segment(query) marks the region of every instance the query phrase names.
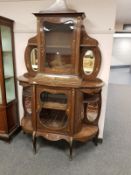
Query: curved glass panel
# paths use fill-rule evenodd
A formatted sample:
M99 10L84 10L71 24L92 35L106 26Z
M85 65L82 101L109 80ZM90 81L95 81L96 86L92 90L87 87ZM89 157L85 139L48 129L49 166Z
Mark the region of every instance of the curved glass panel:
M31 51L30 56L31 65L33 70L36 71L38 70L38 49L37 48L33 48Z
M41 106L41 110L39 114L39 117L40 121L45 127L55 129L61 129L65 127L66 127L68 118L66 111L67 109L67 96L65 94L61 93L55 94L47 92L43 92L40 94Z
M88 75L92 74L94 69L95 58L94 54L92 50L87 50L83 58L83 69L85 74Z
M48 109L42 108L42 109L39 115L40 121L44 126L51 129L51 128L54 129L61 129L66 127L68 118L66 112L66 111L54 109Z
M32 91L31 87L24 87L23 92L23 104L25 112L27 115L31 115L32 113L32 99L31 95Z

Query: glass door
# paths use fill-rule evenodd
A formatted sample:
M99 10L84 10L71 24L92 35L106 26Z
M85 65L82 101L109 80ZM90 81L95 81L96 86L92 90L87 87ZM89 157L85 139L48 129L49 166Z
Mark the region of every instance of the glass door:
M74 46L73 44L75 29L75 25L73 20L67 20L67 21L60 23L58 23L46 21L43 22L43 33L45 49L45 53L44 57L45 57L43 64L44 67L46 72L59 73L66 73L68 74L74 71L73 56L73 50Z
M12 43L12 39L11 28L7 26L2 25L0 26L1 34L2 51L3 62L4 76L5 86L6 98L6 102L8 103L15 99L15 88L14 75L13 60L13 56Z

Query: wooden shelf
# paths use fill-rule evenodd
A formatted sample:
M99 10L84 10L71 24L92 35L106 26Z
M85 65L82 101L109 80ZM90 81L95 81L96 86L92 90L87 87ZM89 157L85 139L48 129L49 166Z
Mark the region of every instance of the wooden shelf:
M79 133L75 134L74 139L75 140L81 141L85 141L95 136L97 133L99 129L98 130L98 126L95 126L91 125L93 126L89 125L83 124L81 131Z
M62 110L66 110L67 106L67 104L65 104L54 102L44 102L42 105L43 108L50 109Z
M46 48L59 48L70 49L70 46L66 45L46 45Z

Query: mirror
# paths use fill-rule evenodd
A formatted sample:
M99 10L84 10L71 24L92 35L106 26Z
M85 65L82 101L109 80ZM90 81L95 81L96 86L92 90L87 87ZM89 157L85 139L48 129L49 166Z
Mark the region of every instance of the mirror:
M35 71L39 70L38 69L38 49L37 48L33 48L31 51L30 56L32 69Z
M85 74L88 75L92 74L93 70L94 70L95 58L94 54L92 50L87 50L83 58L83 69Z
M94 122L96 119L98 115L98 112L99 108L98 103L94 102L96 103L89 103L87 108L86 111L87 118L89 122Z

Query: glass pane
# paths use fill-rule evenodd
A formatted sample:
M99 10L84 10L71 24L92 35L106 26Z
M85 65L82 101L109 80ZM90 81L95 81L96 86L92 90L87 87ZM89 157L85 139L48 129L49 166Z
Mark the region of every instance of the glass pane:
M43 25L44 27L45 38L46 48L46 55L45 66L49 68L58 68L56 69L70 68L72 67L71 62L72 49L72 45L74 29L74 24L72 20L70 20L63 23L52 23L45 21Z
M68 119L67 112L66 113L67 105L67 97L66 95L62 93L58 94L54 94L47 92L42 92L40 95L40 99L42 103L41 102L41 107L42 107L40 111L39 116L41 122L45 127L55 129L61 129L65 127L66 127Z
M1 25L0 27L1 29L1 33L2 47L3 52L6 51L12 51L12 45L11 40L12 42L11 37L11 29L9 27Z
M1 25L0 27L1 31L1 36L2 48L3 60L4 74L5 78L13 77L14 75L13 67L13 63L12 48L12 42L11 31L10 27Z
M39 117L41 122L45 127L55 129L61 129L66 127L67 125L68 117L65 111L63 111L55 109L46 109L42 108L39 114Z
M14 76L13 65L13 61L12 63L13 58L12 57L12 53L10 52L3 52L3 58L4 70L4 74L5 78L12 77Z
M2 104L2 94L1 87L1 83L0 85L0 104Z
M14 78L10 78L5 80L6 93L6 97L7 103L15 99L15 89L14 82Z
M64 94L53 94L46 92L42 92L40 95L41 101L44 102L54 102L66 104L67 102L67 96Z

